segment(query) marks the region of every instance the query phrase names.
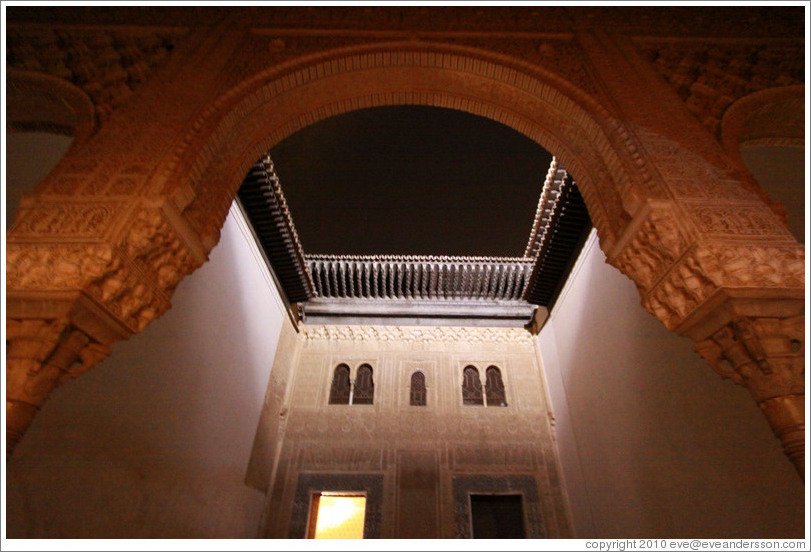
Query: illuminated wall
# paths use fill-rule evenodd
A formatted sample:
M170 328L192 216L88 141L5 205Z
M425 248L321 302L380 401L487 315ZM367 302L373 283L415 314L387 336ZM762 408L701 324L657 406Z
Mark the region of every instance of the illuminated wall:
M523 329L372 326L305 326L284 357L293 367L285 367L278 356L273 374L291 373L283 404L263 416L285 418L274 434L282 444L273 472L264 535L275 538L304 536L312 495L324 491L365 492L368 499L366 517L373 526L370 535L385 538L448 538L470 536L468 494L514 492L523 496L526 534L534 538L571 536L570 527L547 401L535 339ZM353 380L359 367L366 364L373 368L374 388L373 405L328 404L333 375L340 364L349 365ZM470 365L477 367L484 383L485 368L496 365L502 373L507 407L463 404L462 388L463 372ZM415 371L425 374L427 400L425 406L410 405L410 384Z

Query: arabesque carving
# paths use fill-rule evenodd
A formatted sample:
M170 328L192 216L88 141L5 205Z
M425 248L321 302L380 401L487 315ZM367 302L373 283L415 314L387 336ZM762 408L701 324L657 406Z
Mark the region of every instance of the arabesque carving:
M679 199L689 199L738 200L742 201L759 199L766 202L767 198L760 186L745 175L719 151L709 151L705 148L692 152L692 145L686 147L673 139L650 132L639 131L640 137L644 142L645 149L654 159L654 164L673 196Z
M104 202L92 201L77 203L61 203L41 201L29 206L22 204L20 215L11 230L17 238L46 237L57 235L62 239L67 238L84 238L97 236L103 234L113 221L121 204L120 202Z
M124 249L128 256L151 273L159 289L170 295L182 277L191 272L199 265L186 245L166 219L160 209L144 209L139 211L133 224L130 228L125 243Z
M91 99L95 107L95 113L100 123L107 120L112 111L124 104L132 93L147 80L152 70L166 60L180 38L178 31L171 32L164 29L159 31L95 30L10 26L7 30L7 65L13 68L44 73L67 80L82 89Z
M694 246L643 299L642 304L670 330L674 330L715 292L723 288L788 289L802 293L805 275L803 250L799 245L775 246L724 245L711 244Z
M754 45L724 44L717 43L709 46L704 43L679 42L669 43L654 43L639 41L638 46L645 57L657 67L663 77L684 101L688 108L716 138L720 138L721 123L725 110L738 99L750 93L769 88L804 84L803 45L794 43Z
M86 288L85 292L102 305L122 323L134 332L141 331L147 324L170 308L169 297L152 288L132 266L132 261L126 261L118 257L111 263L109 272Z
M688 242L677 222L677 218L672 209L663 209L654 207L634 235L630 243L623 248L621 253L614 262L619 269L634 280L643 296L651 289L659 278L682 254L686 250Z
M367 326L309 325L303 327L301 334L306 341L324 340L331 341L387 342L408 344L418 342L430 342L451 343L458 342L481 343L512 343L532 346L534 342L532 335L521 328L487 328L430 326L426 327L391 326Z
M771 211L764 209L761 204L751 205L728 206L720 205L699 205L687 203L688 208L697 222L701 231L714 234L741 236L756 236L777 235L790 236L789 232L783 223Z
M719 244L707 246L697 250L697 257L701 265L702 272L709 275L719 275L716 285L797 289L802 289L805 281L805 256L802 247L798 245L780 246L740 246Z

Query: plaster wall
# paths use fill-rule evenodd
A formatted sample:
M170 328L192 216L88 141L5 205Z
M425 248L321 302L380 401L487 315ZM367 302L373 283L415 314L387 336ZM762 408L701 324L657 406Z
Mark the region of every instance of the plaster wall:
M523 329L372 326L304 326L297 342L298 352L290 357L295 363L285 405L284 437L268 505L266 536L276 538L303 536L311 490L367 490L378 505L369 522L375 526L375 536L386 538L447 538L470 536L467 492L512 490L523 493L527 533L535 537L570 537L570 524L548 412L548 406L535 339ZM347 363L353 375L362 363L372 366L375 386L373 405L328 405L333 372L340 363ZM483 379L486 368L495 364L502 372L508 407L463 405L462 398L462 372L467 365L476 365ZM418 369L426 378L427 406L411 406L409 402L410 377ZM362 485L363 489L341 488L347 484ZM350 475L356 478L352 484L344 479Z
M555 416L559 448L578 538L690 537L719 538L796 538L804 535L804 491L802 482L784 456L780 444L744 388L720 379L692 349L692 342L669 332L642 308L635 285L607 263L592 233L547 323L538 337Z
M290 325L277 292L241 217L233 207L209 262L179 285L170 311L131 339L114 344L111 356L91 371L55 390L6 465L7 486L6 523L8 538L254 538L259 527L264 494L245 485L244 478L279 336L284 325ZM8 188L22 185L9 170Z

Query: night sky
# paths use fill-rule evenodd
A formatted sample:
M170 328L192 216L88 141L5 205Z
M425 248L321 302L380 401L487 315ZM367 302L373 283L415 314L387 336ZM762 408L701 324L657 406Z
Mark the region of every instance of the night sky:
M320 121L288 137L270 152L304 250L308 254L362 254L522 256L526 246L541 190L552 156L530 139L505 126L488 119L455 110L418 106L399 106L359 110Z

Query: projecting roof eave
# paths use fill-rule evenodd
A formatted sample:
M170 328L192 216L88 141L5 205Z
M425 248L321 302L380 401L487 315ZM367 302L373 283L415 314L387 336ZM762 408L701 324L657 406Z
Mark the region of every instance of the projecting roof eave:
M306 323L432 325L523 326L531 324L536 307L551 308L592 225L582 197L567 172L553 160L541 195L524 257L503 257L304 255L270 157L266 156L252 168L239 192L240 200L288 305L298 304L299 317Z
M531 319L536 307L522 300L504 301L469 300L436 300L328 298L314 298L301 305L301 320L307 324L340 324L405 325L512 327L525 327Z

